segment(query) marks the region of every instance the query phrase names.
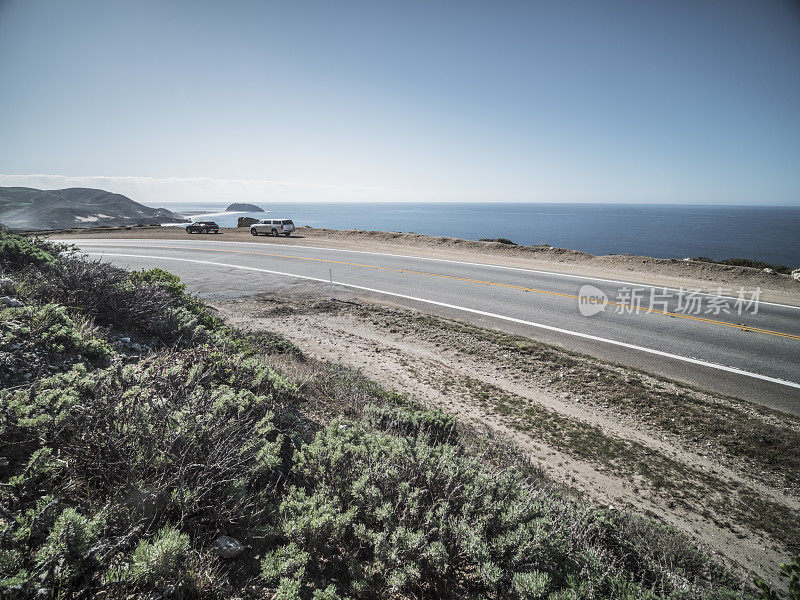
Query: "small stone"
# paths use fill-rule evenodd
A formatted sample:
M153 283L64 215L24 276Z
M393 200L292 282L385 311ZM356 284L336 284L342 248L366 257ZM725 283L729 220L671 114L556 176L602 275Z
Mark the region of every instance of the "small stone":
M131 349L137 352L141 352L142 350L142 346L138 343L135 343L131 344Z
M231 559L236 557L244 551L245 547L240 541L235 538L223 535L215 539L212 543L211 548L213 552L223 559Z
M24 305L22 302L15 298L9 296L5 296L0 299L0 305L7 307L23 307Z
M5 294L9 294L13 293L14 289L14 281L7 277L2 277L0 280L0 293Z
M793 280L800 282L800 269L796 269L791 272L791 276Z
M126 344L128 344L131 342L131 338L129 337L121 337L123 338L119 338L119 342Z
M773 269L769 268L765 268L764 267L763 272L767 274L773 274L775 271Z

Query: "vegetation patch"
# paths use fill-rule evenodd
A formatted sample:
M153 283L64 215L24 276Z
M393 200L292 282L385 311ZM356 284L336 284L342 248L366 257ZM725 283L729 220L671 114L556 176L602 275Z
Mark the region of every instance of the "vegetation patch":
M731 520L730 528L738 524L762 531L794 552L800 552L800 528L794 511L770 500L747 486L686 465L638 442L624 439L605 432L599 427L528 402L524 399L475 380L465 380L469 395L475 398L488 410L503 418L505 423L571 456L594 464L658 493L668 493L680 504L689 510L702 513L712 511L721 520Z
M489 364L509 365L519 378L532 379L539 385L559 395L568 394L587 404L611 409L657 432L681 439L684 445L723 455L733 467L749 477L761 478L778 484L797 494L800 489L800 418L730 398L719 397L684 386L678 388L673 384L642 373L631 376L629 372L590 357L551 347L526 338L437 317L382 308L382 316L387 327L436 342L441 331L448 332L448 347L451 352L478 355Z
M698 261L725 265L755 268L760 269L771 269L777 273L786 274L791 274L792 269L786 265L776 264L755 260L743 258L715 259L701 256L693 259Z

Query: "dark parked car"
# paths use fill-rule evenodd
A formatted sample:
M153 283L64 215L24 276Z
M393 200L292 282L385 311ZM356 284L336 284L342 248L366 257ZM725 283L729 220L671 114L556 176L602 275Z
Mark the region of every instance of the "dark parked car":
M212 221L201 221L197 222L194 222L186 226L186 230L188 234L195 233L219 233L219 228L218 224Z

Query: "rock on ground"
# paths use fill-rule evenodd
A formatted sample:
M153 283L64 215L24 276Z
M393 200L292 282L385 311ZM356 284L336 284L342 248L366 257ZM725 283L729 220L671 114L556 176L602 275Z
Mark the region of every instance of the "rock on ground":
M231 559L236 557L244 551L245 547L238 539L224 535L218 537L212 542L211 547L213 552L223 559Z

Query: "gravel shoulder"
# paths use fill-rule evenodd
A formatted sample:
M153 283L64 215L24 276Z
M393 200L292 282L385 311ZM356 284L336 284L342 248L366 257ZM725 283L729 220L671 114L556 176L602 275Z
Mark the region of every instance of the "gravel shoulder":
M510 439L555 480L597 503L648 513L686 532L703 547L741 573L773 575L774 566L800 550L800 419L730 398L712 394L526 339L452 320L434 317L389 303L334 301L303 291L214 305L231 324L242 328L271 329L287 337L310 356L354 367L385 386L456 415L462 422Z
M698 288L705 291L732 290L761 288L761 300L800 306L800 284L786 275L766 273L758 269L701 262L623 255L595 256L584 252L541 246L514 246L493 242L482 242L410 233L323 229L300 227L292 237L252 237L247 228L222 228L220 236L208 236L217 241L254 242L277 245L309 245L328 248L399 254L524 268L595 277L677 288ZM136 227L128 229L85 229L45 233L50 237L67 241L72 238L185 239L189 238L183 229L175 227ZM201 243L205 236L197 235L190 238Z

